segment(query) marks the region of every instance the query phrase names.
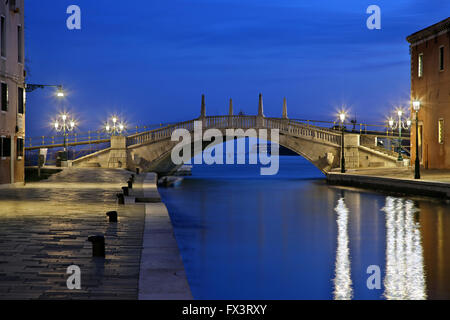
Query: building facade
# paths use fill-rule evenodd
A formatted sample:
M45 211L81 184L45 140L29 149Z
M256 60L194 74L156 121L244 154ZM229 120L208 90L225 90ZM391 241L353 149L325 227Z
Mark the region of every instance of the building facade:
M9 0L5 1L0 1L0 185L10 185L24 182L24 150L25 128L25 71L24 66L25 62L24 39L24 0Z
M423 167L433 169L450 169L450 163L450 17L443 21L410 35L407 40L410 44L411 68L411 101L418 100L422 103L418 114L419 122L418 133L419 141L419 158ZM411 158L414 162L416 155L416 129L413 125L411 135Z

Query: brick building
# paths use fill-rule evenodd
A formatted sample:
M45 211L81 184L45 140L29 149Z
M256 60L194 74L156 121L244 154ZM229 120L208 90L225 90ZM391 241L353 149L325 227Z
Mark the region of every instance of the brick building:
M0 185L8 185L16 183L23 183L24 179L24 149L25 127L25 109L24 36L24 0L10 0L6 1L0 1Z
M423 167L433 169L450 169L450 18L449 18L415 33L409 36L407 40L410 44L411 66L411 99L421 101L421 107L419 114L419 158ZM414 162L416 144L415 129L413 125L411 143L412 159Z

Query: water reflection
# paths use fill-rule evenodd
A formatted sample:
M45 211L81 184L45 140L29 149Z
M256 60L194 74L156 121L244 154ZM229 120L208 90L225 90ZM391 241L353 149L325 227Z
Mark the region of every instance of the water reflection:
M337 213L337 246L335 268L334 291L334 300L350 300L353 296L349 253L348 224L348 219L349 211L344 202L344 198L340 198L335 209Z
M419 211L414 205L413 201L391 197L386 197L386 206L382 209L386 214L386 231L387 235L386 250L386 273L384 283L385 289L384 296L390 300L417 300L426 299L426 288L424 272L423 253L422 243L420 231L420 224L414 220L414 214Z

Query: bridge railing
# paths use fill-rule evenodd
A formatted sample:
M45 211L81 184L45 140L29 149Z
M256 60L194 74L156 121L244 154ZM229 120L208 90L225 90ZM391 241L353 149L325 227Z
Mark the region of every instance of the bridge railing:
M302 137L308 137L339 145L341 144L341 134L333 130L328 129L296 122L288 119L270 118L264 118L264 126L267 128L278 129L282 132L290 133L290 135Z
M135 134L127 137L127 146L135 145L155 141L162 140L171 137L172 133L177 129L185 129L189 131L194 131L194 120L190 120L188 121L182 122L175 124L169 125L165 127L144 132Z
M66 136L66 143L71 146L81 145L88 144L95 144L107 142L109 141L109 135L99 129L98 131L94 131L71 133ZM29 137L25 139L25 148L28 150L32 150L36 149L45 148L60 147L64 145L64 135L51 135L53 136Z
M105 130L89 130L91 131L79 132L71 132L66 135L66 139L69 146L83 145L103 143L110 140L110 136ZM64 137L55 133L54 135L27 137L25 140L25 148L28 150L32 150L42 148L57 148L63 146L64 141ZM155 128L165 127L170 124L159 123L161 124L154 124L146 126L136 126L127 128L125 134L136 134L142 132L147 132Z
M357 133L365 135L372 135L390 137L398 137L398 131L393 129L387 124L370 124L366 123L346 122L344 125L346 129L346 132ZM290 121L304 124L308 126L312 126L324 128L325 130L329 130L334 131L339 130L341 124L337 121L331 121L311 120L292 118ZM408 139L410 135L409 130L403 130L402 134L402 138Z
M228 128L240 128L244 129L255 128L257 124L257 117L255 116L236 115L232 116L226 115L224 116L214 116L206 117L206 125L205 123L206 128L215 128L219 129Z

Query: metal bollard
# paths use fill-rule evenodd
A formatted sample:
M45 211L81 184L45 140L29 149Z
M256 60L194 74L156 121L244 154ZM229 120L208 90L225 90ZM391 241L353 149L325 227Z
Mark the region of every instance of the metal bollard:
M119 205L123 205L125 204L124 201L124 195L121 193L117 193L116 195L118 199L118 203Z
M140 169L138 168L136 168L136 174L139 175L140 171Z
M105 257L105 240L103 235L98 235L94 236L90 236L88 237L88 241L92 243L92 253L93 257Z
M133 174L131 174L131 179L134 184L135 176L134 174Z
M117 211L110 211L105 214L109 217L109 221L110 223L114 223L118 222L118 215Z
M130 178L128 181L128 188L131 189L133 188L133 183Z
M125 196L129 196L129 188L127 187L122 187L124 197Z

